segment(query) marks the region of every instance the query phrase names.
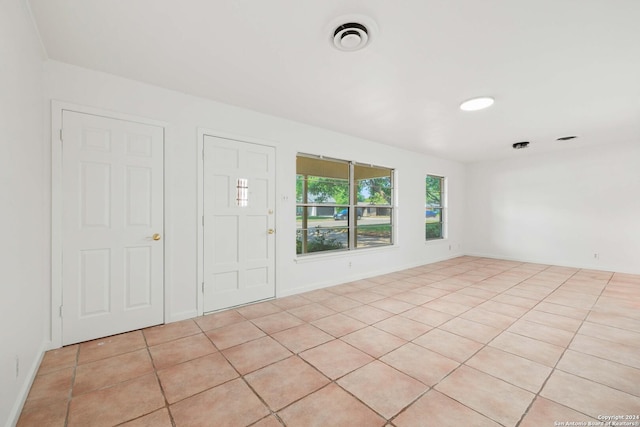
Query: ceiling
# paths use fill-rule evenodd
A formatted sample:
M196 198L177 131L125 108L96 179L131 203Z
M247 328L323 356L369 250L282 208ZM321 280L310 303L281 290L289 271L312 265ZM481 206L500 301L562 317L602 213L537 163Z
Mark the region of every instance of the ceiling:
M640 142L640 1L628 0L226 0L28 0L49 58L222 102L431 155L467 162L619 142ZM330 42L335 26L353 20L370 23L370 44L356 53L339 51ZM468 98L489 94L497 101L490 109L474 112L460 111L459 104ZM513 150L510 144L525 140L532 142L527 150ZM556 137L579 135L571 142L557 142Z

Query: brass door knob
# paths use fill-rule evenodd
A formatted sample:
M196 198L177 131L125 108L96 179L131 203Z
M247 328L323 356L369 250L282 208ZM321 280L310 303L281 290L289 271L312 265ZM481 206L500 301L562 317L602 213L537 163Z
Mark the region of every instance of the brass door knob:
M268 232L268 234L274 234L275 232L275 230L273 229L269 229Z
M153 233L152 239L156 241L160 240L161 239L161 235L159 233L155 233L154 235Z

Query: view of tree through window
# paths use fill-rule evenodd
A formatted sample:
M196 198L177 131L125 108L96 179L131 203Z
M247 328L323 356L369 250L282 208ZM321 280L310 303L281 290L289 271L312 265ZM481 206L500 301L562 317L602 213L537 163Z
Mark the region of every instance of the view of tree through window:
M388 168L298 154L296 177L296 253L301 254L324 251L353 249L386 245L392 244L392 214L393 170Z
M444 238L444 182L445 178L431 175L426 175L425 213L425 240L440 239Z

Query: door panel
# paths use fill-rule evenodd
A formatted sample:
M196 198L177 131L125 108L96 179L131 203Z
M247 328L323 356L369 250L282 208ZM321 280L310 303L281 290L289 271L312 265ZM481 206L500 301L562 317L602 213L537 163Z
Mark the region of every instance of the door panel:
M153 181L152 183L153 170L147 167L143 168L137 167L127 167L126 172L125 193L126 191L126 218L128 227L137 226L142 226L151 227L152 207L151 195L153 191Z
M82 213L82 224L83 228L96 227L109 228L111 223L111 210L110 206L111 202L110 194L111 190L111 167L107 164L91 162L80 162L80 192L79 196Z
M63 110L62 187L62 252L63 310L62 327L63 345L84 341L162 323L164 315L163 240L152 240L153 233L163 234L163 138L163 129L160 127Z
M80 273L79 290L81 297L80 318L107 313L110 311L110 277L111 253L109 249L99 249L97 250L84 250L80 251L81 260Z
M261 261L269 258L269 250L268 246L270 241L269 234L264 231L269 229L268 222L268 218L265 216L247 216L246 220L247 238L251 240L252 244L247 247L246 257L248 262L253 261L261 262Z
M256 301L275 296L275 236L268 231L274 229L275 191L275 150L271 147L213 137L204 136L204 203L204 311L208 312Z
M129 247L125 249L125 289L126 295L125 306L125 310L150 306L151 302L152 283L151 276L151 256L152 258L151 248L147 247Z

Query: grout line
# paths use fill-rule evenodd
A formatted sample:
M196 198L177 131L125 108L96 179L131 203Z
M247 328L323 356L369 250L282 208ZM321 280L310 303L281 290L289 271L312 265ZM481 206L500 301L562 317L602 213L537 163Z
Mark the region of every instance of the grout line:
M67 405L64 422L64 427L68 426L70 411L71 402L73 398L73 388L75 384L76 373L78 365L80 353L80 344L78 344L76 354L75 360L75 364L73 367L73 372L71 385L71 389L69 390L69 394L68 398Z
M271 408L264 399L253 387L247 380L245 376L251 373L272 365L288 358L293 357L296 353L290 352L293 354L284 358L259 368L243 375L228 358L221 349L218 348L210 337L205 332L205 335L225 360L238 375L239 376L230 380L207 389L197 394L201 394L203 392L238 379L242 380L245 384L261 402L270 413L266 416L257 420L250 425L253 425L262 420L267 418L272 415L283 425L285 425L283 421L278 415L276 411L272 410ZM239 346L265 337L264 336L237 345ZM282 345L269 334L265 335ZM233 346L223 350L227 350L237 346ZM186 399L193 397L189 396ZM284 346L285 349L290 350Z
M455 401L461 405L489 420L493 421L498 424L504 425L498 421L491 418L487 415L480 412L472 408L452 397L435 389L437 388L435 387L441 383L455 372L463 365L469 367L466 363L472 358L485 348L489 346L489 343L493 341L494 338L485 343L477 342L483 345L478 350L474 352L462 362L460 362L440 353L435 350L431 349L426 349L443 356L458 363L458 366L445 375L445 376L431 386L428 390L421 394L418 398L411 402L390 420L395 420L399 415L407 410L412 405L429 391L433 390ZM450 321L460 317L463 314L478 307L483 303L481 303L463 312L455 316L451 319L434 328L434 329L438 329L443 331L451 333L462 338L469 339L468 337L465 337L443 329L438 328L443 325ZM482 371L478 371L511 385L520 388L522 388L508 382L503 379L495 377L492 375ZM490 276L477 283L481 283L483 281L493 277L497 276L508 270L504 270L503 272L494 274L493 276ZM508 290L522 282L527 279L523 279L504 291ZM506 331L506 328L503 328L501 333ZM496 296L484 301L486 302L490 300ZM495 296L501 295L503 293L499 293ZM471 284L466 287L473 286ZM478 322L474 323L482 324ZM530 393L530 391L524 390ZM525 313L520 317L524 316ZM501 312L497 314L502 314ZM508 317L513 317L512 315ZM476 369L471 367L469 368Z
M145 343L145 347L153 369L153 372L163 397L165 403L165 407L167 411L172 427L176 427L176 423L174 419L173 415L170 409L170 405L166 397L165 391L161 381L160 380L155 362L150 351L150 348L147 341L147 338L143 331L142 332L143 339ZM124 422L131 421L128 420ZM157 410L151 412L155 412ZM144 416L149 414L145 414Z
M466 363L477 354L485 348L489 346L489 345L495 338L495 337L486 343L478 343L483 344L482 347L472 354L464 361L457 367L450 372L441 379L430 388L431 389L435 390L435 387L459 369L461 365L468 366ZM501 295L516 286L517 286L529 278L534 277L541 272L547 269L552 267L550 266L545 269L517 282L510 287L499 293L496 296ZM499 424L502 424L495 420L494 420L485 414L479 412L474 409L469 407L463 403L458 401L450 396L444 394L448 397L464 406L488 419L494 421ZM412 402L397 414L391 419L395 419L399 415L406 410L421 397L429 391L428 389L420 396ZM504 380L505 379L498 378L490 374L488 374L482 371L478 371L511 385L523 389L515 384L512 384ZM472 307L468 310L457 315L452 319L448 321L458 318L463 314L471 310L471 309L479 307L482 303ZM505 272L511 270L507 269L500 273L497 273L482 280L481 282L490 278L497 276ZM524 316L534 308L532 307L526 311L519 317L518 317L516 321L520 320ZM503 333L509 328L507 327L502 330ZM494 296L487 300L487 301L491 300L496 297ZM563 284L559 284L555 289L561 286ZM522 389L529 393L532 393L528 390ZM529 406L532 404L535 399L535 395L534 398ZM526 410L525 412L521 419L526 415ZM442 324L433 329L439 328ZM461 336L463 338L469 339L470 338ZM451 332L443 330L443 331L451 333ZM505 303L501 304L506 304L510 305L511 304ZM517 267L515 265L512 269ZM522 357L522 356L515 355L515 356ZM466 287L472 286L471 284ZM447 296L445 295L439 298ZM453 333L456 335L460 336L460 335ZM432 351L436 352L438 351L430 350ZM448 358L448 356L442 355ZM442 323L444 324L449 321ZM525 358L523 359L530 360ZM454 277L456 276L451 276ZM458 291L453 291L456 292ZM503 313L498 313L501 314ZM509 316L512 317L514 316ZM478 323L480 322L475 322ZM471 368L474 369L476 368Z
M522 422L532 407L535 401L540 397L540 393L544 390L548 382L553 375L556 371L558 365L563 358L565 354L569 349L574 340L585 321L588 316L588 313L581 322L580 326L576 330L573 334L571 339L564 348L564 349L554 365L551 371L535 395L533 399L525 410L515 427L519 427ZM579 269L569 278L558 287L560 287L570 279L583 269ZM581 412L574 408L568 408L574 411L582 414L592 419L592 417L588 415ZM546 399L563 406L565 406L558 402L548 399ZM606 286L601 290L601 294ZM595 306L595 301L592 306ZM536 306L540 304L539 302ZM591 311L589 309L589 314ZM540 302L545 301L541 300Z
M408 274L397 278L397 276L391 276L393 273L385 275L390 281L386 283L371 282L372 286L362 288L356 287L350 292L336 292L331 290L332 287L323 290L332 295L328 298L342 297L357 302L359 307L372 307L386 312L388 311L371 304L388 298L407 303L394 297L402 293L412 292L413 290L426 287L446 291L447 293L436 298L431 299L423 304L413 305L413 308L397 313L389 312L389 317L376 322L362 322L366 325L359 329L357 331L373 326L377 330L382 330L374 325L389 319L397 318L399 316L402 318L412 320L429 327L432 329L411 340L400 337L399 338L406 342L375 358L362 350L341 339L348 334L336 337L322 330L332 337L331 341L338 340L372 357L373 360L348 372L335 379L330 378L312 364L299 355L304 352L318 347L327 343L326 341L298 352L293 352L273 337L273 335L265 331L253 322L255 320L272 314L286 313L300 319L304 323L273 333L275 334L298 326L307 325L318 328L311 322L337 314L341 314L359 321L361 320L346 314L350 309L342 310L329 309L335 312L307 321L288 311L314 304L326 307L323 303L327 299L318 301L306 298L307 302L305 304L286 309L276 304L272 304L278 308L279 312L271 313L249 319L233 308L246 321L253 325L266 334L229 348L252 342L267 336L277 342L292 353L283 359L272 362L250 372L243 376L222 351L215 344L206 332L232 325L240 322L209 329L206 331L197 322L196 319L189 319L195 323L200 332L174 338L156 345L168 344L177 340L187 338L201 333L207 337L208 340L219 354L221 354L227 364L228 363L238 376L234 378L206 389L180 400L182 401L240 378L261 402L264 404L270 414L253 422L253 425L272 416L276 418L283 426L285 424L278 413L326 387L329 387L332 383L351 396L370 410L379 415L390 423L407 410L417 401L432 390L442 393L434 388L455 372L463 365L469 367L466 363L487 347L499 336L508 331L509 328L517 322L523 320L525 316L534 310L543 314L549 314L579 321L581 323L573 332L533 320L530 321L539 325L572 333L571 340L566 344L551 370L536 393L522 389L535 395L516 424L516 427L520 425L535 403L541 397L540 394L556 371L565 372L557 367L578 335L579 332L585 323L591 323L620 330L629 331L623 328L590 321L588 319L591 314L596 312L595 308L610 286L617 286L614 282L615 274L610 274L606 284L600 289L600 292L591 306L589 310L585 310L588 313L580 319L559 314L535 309L543 303L550 303L560 307L577 308L562 303L548 302L547 299L558 291L581 294L572 289L568 289L567 286L575 286L575 281L571 283L572 279L598 281L602 279L585 277L580 274L586 270L567 268L566 270L573 272L567 276L567 273L552 271L557 269L557 266L548 265L541 269L525 269L520 267L527 265L528 263L521 263L521 262L501 262L501 260L477 257L458 257L459 262L453 262L455 259L432 264L426 264L435 266L437 264L437 268L421 269L419 266L409 270L417 274ZM469 340L470 338L441 328L445 324L456 319L463 319L480 325L499 329L502 332L487 341L486 343L479 342L482 346L463 361L454 360L459 365L431 386L390 365L380 359L410 342L437 354L442 354L413 342L416 339L432 331L437 329ZM394 370L413 379L425 385L426 389L406 405L401 410L389 418L384 416L337 383L341 379L372 363L378 361ZM255 391L244 376L271 366L294 356L301 360L308 366L329 380L327 384L291 402L282 408L273 411L260 394ZM435 326L401 316L407 311L423 306L433 301L437 301L452 295L460 294L484 300L468 309L455 315L444 312L441 313L452 316L452 318ZM559 284L549 287L535 284L530 284L548 291L545 295L536 299L514 295L507 292L526 283L528 280L535 279L539 274L547 278L542 280L554 283L562 279ZM466 318L460 316L478 308L490 314L497 314L516 319L505 327L498 327ZM166 396L165 391L158 375L158 370L152 357L144 330L141 330L148 356L152 364L153 372L160 388L172 426L177 426L170 409L170 405ZM506 315L500 312L494 312L479 306L490 301L504 305L519 307L526 310L520 316ZM81 348L79 344L75 355L75 365L73 366L73 375L72 374L71 389L69 390L64 425L67 426L69 421L70 406L73 399L73 390L79 365ZM477 285L503 275L506 273L509 276L503 283L495 283L502 288L511 282L515 282L497 293L486 288L478 288ZM523 307L506 302L495 301L494 298L502 295L538 301L531 307ZM355 292L373 292L381 297L380 299L366 303L349 297L350 294ZM462 292L465 289L478 289L491 292L496 294L488 298L469 295ZM398 289L399 292L392 295L379 294L371 289L375 287L390 286ZM422 285L417 282L407 282L406 279L419 278L420 276L429 276L441 277L432 281L425 277L429 282ZM439 287L437 286L441 282L446 282L457 277L459 282L466 282L464 285L449 284L451 286ZM488 419L493 419L490 417L464 404L443 393L444 395ZM595 356L575 350L579 353L595 357L610 363L620 364L622 366L629 366L618 362ZM480 370L478 371L518 388L522 388L510 382ZM89 363L98 362L115 356L120 356L131 351L90 361ZM546 343L545 341L515 332L510 332L533 340ZM209 356L210 354L205 355L179 363L171 366L187 363L200 358ZM416 285L415 287L392 285L400 281L406 284ZM552 402L576 412L583 413L575 409L554 401ZM469 274L475 271L482 270L483 274ZM584 378L607 387L606 385L592 379ZM397 335L383 330L385 332L397 338ZM513 355L531 361L532 360L519 355ZM345 286L351 283L336 285L335 287ZM150 414L144 414L136 418L139 419ZM442 283L441 286L449 285L447 283ZM319 290L309 291L310 294ZM298 296L304 298L304 293ZM493 273L488 275L486 273L488 271ZM621 390L618 391L633 395ZM591 418L589 415L583 414L587 417ZM445 355L442 356L453 360ZM614 390L618 390L617 388L611 387ZM547 343L554 346L555 344ZM513 354L505 350L501 350ZM156 409L152 413L160 409ZM431 309L440 312L439 310ZM474 279L468 277L475 277ZM487 286L490 287L490 283ZM591 337L597 339L597 337ZM138 349L132 351L138 351Z
M431 386L423 393L411 402L406 406L399 412L389 420L390 422L394 420L401 414L406 411L410 407L418 400L428 393L429 391L433 390L455 401L466 408L480 415L485 418L493 421L498 424L503 425L503 424L491 418L487 415L480 412L472 408L452 397L439 391L435 387L441 383L450 376L462 366L469 366L465 363L472 358L481 351L488 346L488 345L491 340L486 343L478 343L483 346L474 352L466 359L462 362L458 362L457 360L453 360L459 365L458 366L445 375L445 376ZM437 329L444 324L459 317L463 314L473 309L477 308L481 304L479 304L474 307L472 307L468 310L465 311L455 316L451 319L442 323L442 324L432 329ZM479 283L492 277L494 277L503 273L501 272L488 277L477 283ZM426 349L428 350L441 355L448 358L448 359L452 360L450 357L443 355L432 349ZM459 336L466 339L470 339L468 337L464 337L453 333L455 335ZM443 331L451 333L453 332L440 329ZM518 285L517 284L523 282L521 281L511 287ZM491 375L483 372L484 371L479 371L487 375ZM473 285L471 284L465 287L465 288ZM443 295L440 299L447 295ZM505 382L504 380L497 378L498 379ZM503 329L502 332L503 332L507 329ZM496 296L501 294L499 292ZM463 288L458 290L465 289ZM505 270L503 271L509 271Z

